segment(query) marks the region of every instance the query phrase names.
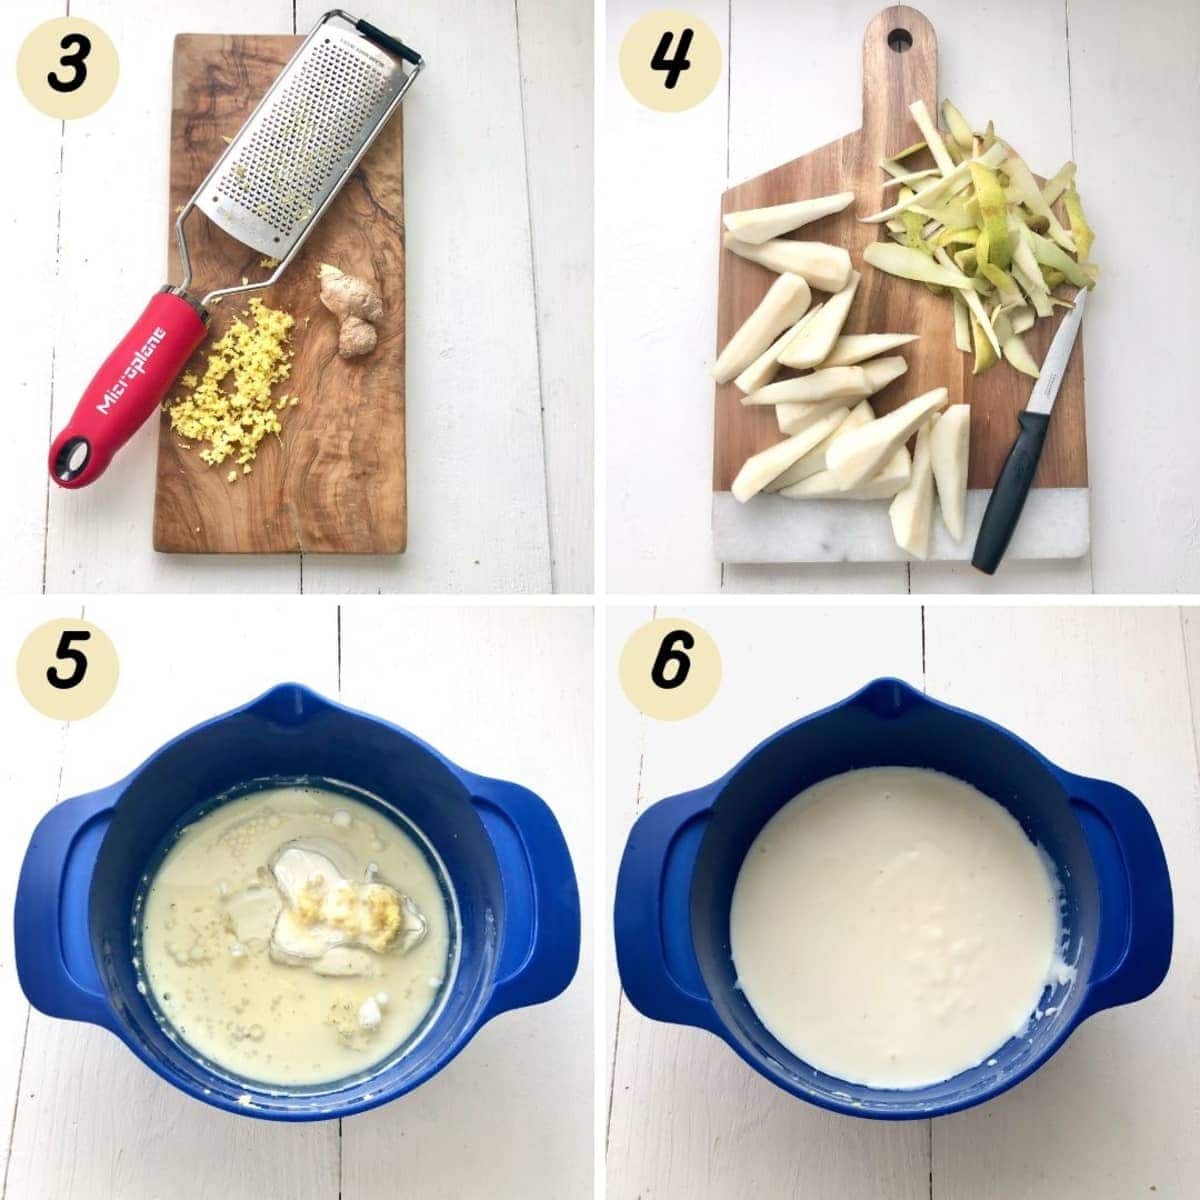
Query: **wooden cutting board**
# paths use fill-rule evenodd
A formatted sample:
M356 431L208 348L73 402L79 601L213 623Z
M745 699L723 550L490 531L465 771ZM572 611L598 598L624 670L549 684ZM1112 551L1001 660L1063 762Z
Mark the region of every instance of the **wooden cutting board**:
M405 393L405 268L401 114L387 125L277 285L256 295L294 315L292 375L277 390L300 396L300 405L285 412L280 436L263 439L251 474L228 483L230 464L208 467L172 433L165 413L160 428L154 531L155 550L186 553L400 553L406 544ZM180 35L174 45L168 229L172 281L182 276L173 231L175 217L298 46L298 36ZM338 323L319 302L317 275L323 261L375 282L386 306L376 350L365 358L344 361L337 354ZM194 272L193 294L269 274L260 254L226 236L196 211L189 216L186 229ZM209 341L220 337L232 318L245 309L247 297L230 297L214 308ZM207 343L199 349L186 370L203 373Z
M845 246L862 278L843 333L903 332L920 334L920 340L896 351L907 358L909 372L870 400L879 415L934 387L947 386L951 404L967 402L972 410L967 537L954 544L937 521L933 558L969 560L985 501L1017 433L1016 417L1028 400L1033 381L1002 362L978 377L971 375L973 355L960 353L954 344L952 303L921 285L885 274L862 262L866 245L887 238L886 227L857 220L895 202L895 189L884 192L880 159L921 139L908 105L923 98L931 114L938 112L937 41L932 24L914 8L894 5L877 14L867 26L863 47L863 128L725 192L721 214L851 190L857 200L841 213L804 226L793 237ZM843 501L793 501L765 494L741 506L728 494L731 483L747 457L782 439L772 406L743 407L731 382L716 388L714 438L714 532L718 556L725 561L866 561L907 558L891 540L886 504ZM1087 551L1087 478L1082 342L1079 336L1055 408L1037 478L1009 557L1074 557ZM723 346L764 296L776 274L720 249L718 348ZM1065 310L1040 322L1026 336L1027 346L1040 363ZM927 153L907 161L923 167L933 163ZM1019 149L1020 130L1006 131L1001 124L1000 134L1010 133ZM815 291L813 304L827 297ZM967 114L980 121L989 114Z

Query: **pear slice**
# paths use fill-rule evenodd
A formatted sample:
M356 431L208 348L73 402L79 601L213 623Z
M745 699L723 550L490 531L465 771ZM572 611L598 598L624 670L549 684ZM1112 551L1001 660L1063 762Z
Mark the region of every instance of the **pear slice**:
M778 273L791 273L803 277L811 287L828 292L836 292L842 289L848 281L852 268L851 257L846 249L821 242L802 241L790 239L776 239L757 244L742 241L727 232L723 240L724 247L742 258L758 264Z
M918 99L909 106L910 113L925 139L936 164L943 174L947 175L955 169L955 164L948 152L940 132L930 115L924 100Z
M812 449L826 439L842 422L848 414L848 410L842 406L829 413L800 433L774 445L747 459L731 485L731 492L739 502L745 503Z
M853 403L852 399L843 398L806 403L793 403L783 402L774 406L778 428L784 435L793 436L803 432L838 408Z
M907 334L853 334L839 336L828 357L820 364L821 368L858 364L910 343L918 339L919 335Z
M832 399L853 400L864 398L870 394L867 374L860 366L848 365L820 369L808 374L773 383L741 398L744 405L768 405L790 402L809 404Z
M827 457L829 466L843 489L853 488L866 481L911 437L912 433L933 414L948 403L948 389L940 387L913 398L892 412L867 425L854 430L831 447Z
M956 541L961 541L964 535L970 435L970 405L956 404L945 409L934 425L930 441L931 463L941 515L947 529Z
M803 329L785 345L779 356L779 360L782 365L800 369L815 367L825 359L832 349L841 331L858 286L860 274L853 270L845 287L835 294L825 303L819 316L805 325Z
M970 152L973 148L974 137L970 126L956 106L948 99L943 99L941 109L943 119L953 139L963 151Z
M882 358L862 364L862 369L865 373L870 395L874 395L905 374L909 366L903 356L896 355Z
M844 192L833 195L762 208L746 210L725 214L723 221L726 229L742 241L757 244L779 237L804 225L843 210L854 200L854 192Z
M837 428L825 439L764 488L765 492L775 492L799 482L826 469L826 454L832 442L850 430L875 420L874 412L868 400L863 400L852 409Z
M932 474L930 446L931 432L936 416L922 424L918 431L909 481L893 500L889 508L889 515L895 540L900 548L922 560L928 559L932 529L934 481Z
M887 273L911 280L955 288L966 288L971 286L969 278L952 265L941 265L925 253L906 245L883 242L876 242L867 246L863 257L867 263Z
M821 311L823 304L818 304L811 309L794 325L785 330L768 348L736 377L734 384L742 393L749 394L765 386L773 380L780 368L778 357L784 346L810 321Z
M790 499L817 499L880 500L893 498L908 482L911 475L911 459L907 447L901 445L879 472L856 487L844 490L840 488L835 473L830 470L825 470L781 490L779 494Z
M775 280L760 303L731 338L719 356L711 372L718 383L725 383L732 379L757 358L783 330L795 324L808 308L811 300L811 292L804 278L785 273Z

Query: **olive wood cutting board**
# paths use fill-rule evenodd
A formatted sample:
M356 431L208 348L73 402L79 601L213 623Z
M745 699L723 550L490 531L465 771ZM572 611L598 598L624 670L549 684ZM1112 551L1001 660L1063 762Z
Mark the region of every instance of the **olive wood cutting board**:
M954 543L936 515L931 559L969 561L987 498L1018 431L1016 417L1027 403L1033 382L1003 361L978 377L972 375L973 355L961 353L954 344L952 303L921 285L883 273L862 261L867 244L887 238L886 227L857 220L895 202L895 189L884 192L880 159L922 139L908 106L923 98L931 114L938 112L937 43L933 25L914 8L893 5L876 15L867 27L863 47L863 121L861 130L725 191L721 214L853 190L857 200L842 212L802 227L790 237L845 246L862 278L843 333L916 333L921 339L894 352L905 356L909 371L870 400L878 415L934 387L947 386L950 404L967 402L972 409L967 531L962 543ZM733 382L715 388L713 541L718 558L730 562L869 561L908 560L893 541L886 502L798 501L765 494L739 505L728 489L746 458L780 440L773 406L743 406ZM1038 474L1008 558L1066 558L1082 556L1089 546L1082 334L1078 337L1053 413ZM718 350L755 308L777 275L720 248ZM1031 354L1041 362L1065 309L1025 334ZM813 305L828 297L814 290ZM925 156L907 162L931 166ZM1010 131L1019 150L1019 131Z
M284 412L281 435L263 439L251 474L227 481L232 462L210 467L173 432L164 413L160 428L154 526L155 550L188 553L400 553L406 544L405 393L405 267L401 112L388 124L275 287L253 295L294 315L292 376L275 390L300 396L299 405ZM172 281L181 275L173 228L177 214L303 39L292 36L229 36L181 34L174 45L168 227ZM345 361L337 355L338 322L319 302L318 269L323 261L375 282L386 308L373 354ZM226 236L196 211L188 217L187 232L194 273L193 293L270 274L259 253ZM246 306L248 296L228 297L214 308L209 338L185 369L202 376L208 346Z

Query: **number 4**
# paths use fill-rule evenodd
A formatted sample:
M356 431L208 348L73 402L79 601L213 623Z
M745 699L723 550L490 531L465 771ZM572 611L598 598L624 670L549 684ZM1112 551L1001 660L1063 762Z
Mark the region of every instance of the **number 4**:
M676 86L681 73L691 68L692 64L687 57L695 32L690 28L685 28L680 35L677 53L673 59L667 57L675 36L669 31L664 32L659 42L650 64L653 70L667 72L664 85L667 90L673 90Z

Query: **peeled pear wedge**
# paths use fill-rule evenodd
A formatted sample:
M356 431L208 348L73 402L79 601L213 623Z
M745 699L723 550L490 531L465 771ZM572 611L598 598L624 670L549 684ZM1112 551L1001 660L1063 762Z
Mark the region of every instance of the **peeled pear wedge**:
M760 303L731 338L719 356L711 372L718 383L726 383L739 374L766 350L782 331L795 324L807 310L811 301L811 291L806 281L799 276L784 274L775 280Z
M781 433L790 436L803 432L827 415L841 406L848 406L854 403L853 399L840 398L809 403L780 403L774 406L778 428Z
M832 399L855 400L863 398L870 394L868 376L861 366L840 366L819 369L808 374L773 383L743 397L743 405L772 405L784 402L813 403Z
M908 364L902 355L884 357L862 364L861 368L866 377L870 395L874 395L907 372Z
M854 488L841 489L833 471L825 470L781 490L779 494L789 499L881 500L892 498L906 486L911 476L911 459L907 446L900 446L879 472Z
M742 241L732 234L725 233L723 246L738 256L779 273L791 273L804 277L811 287L828 292L840 291L848 281L852 266L850 255L845 248L824 243L784 239L776 239L757 244Z
M852 431L830 448L827 457L828 464L843 490L857 487L877 472L930 416L948 403L948 388L940 387L913 398L892 412L869 424Z
M961 541L964 535L970 435L970 405L956 404L945 409L934 423L930 440L931 467L936 486L938 502L943 522L955 541Z
M908 334L853 334L839 336L829 356L819 365L822 369L835 366L856 365L917 340L920 335Z
M781 236L816 220L843 210L854 200L854 192L844 192L829 196L809 199L769 207L746 210L726 214L723 219L725 228L743 242L759 244Z
M850 430L875 420L874 412L868 400L862 400L858 405L851 409L839 426L822 442L806 454L791 467L765 487L765 492L776 492L826 470L826 454L833 441Z
M784 347L779 356L779 363L799 370L818 366L831 352L844 324L857 289L860 278L859 273L852 270L846 286L826 301L819 316L804 326Z
M780 368L778 357L783 348L801 328L821 311L823 304L818 304L806 312L794 325L785 330L772 344L735 378L734 385L746 395L765 386L773 380Z
M745 503L812 449L826 439L843 421L848 414L848 409L841 407L831 412L802 432L770 447L746 460L731 486L731 492L739 502Z
M923 561L928 558L932 531L934 481L932 473L930 443L932 426L937 417L932 417L921 426L917 434L910 479L901 491L896 494L889 508L889 516L897 546Z

